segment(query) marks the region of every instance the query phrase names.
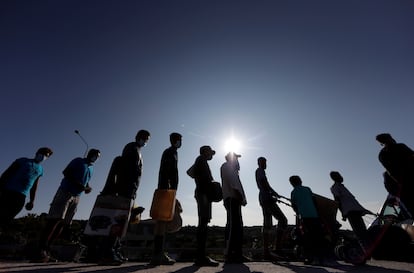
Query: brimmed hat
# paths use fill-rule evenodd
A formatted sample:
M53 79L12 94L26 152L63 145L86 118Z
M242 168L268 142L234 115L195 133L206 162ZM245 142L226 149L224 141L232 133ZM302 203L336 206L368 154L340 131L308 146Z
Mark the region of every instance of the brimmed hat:
M392 136L388 133L381 133L383 134L379 134L376 136L376 140L381 143L386 143L395 141Z

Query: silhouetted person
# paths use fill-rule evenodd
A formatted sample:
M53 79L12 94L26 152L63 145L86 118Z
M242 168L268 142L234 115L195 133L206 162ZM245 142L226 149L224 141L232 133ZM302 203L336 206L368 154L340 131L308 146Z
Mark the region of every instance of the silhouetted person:
M143 161L141 153L141 148L147 144L150 138L150 133L146 130L141 130L136 133L135 141L127 144L124 148L121 156L115 158L110 169L106 182L101 194L106 195L114 195L121 196L126 198L135 199L137 190L139 186L143 168Z
M172 189L177 190L179 180L178 173L178 156L177 149L181 148L182 142L182 135L178 133L170 133L170 142L171 146L164 151L161 158L159 173L158 185L158 189ZM154 244L153 255L150 262L151 265L171 265L175 263L175 260L168 256L164 251L164 243L167 225L168 222L159 220L157 220L154 229Z
M43 168L40 163L45 160L53 154L52 149L45 147L38 149L33 159L25 158L20 158L15 160L2 174L0 178L0 213L1 227L5 226L11 222L14 218L24 207L29 211L33 208L37 190L39 179L43 174ZM26 198L29 194L29 202L25 205Z
M206 248L208 225L212 217L212 201L208 197L208 192L210 189L209 184L213 183L213 179L208 161L212 159L215 152L210 146L202 146L200 149L200 155L196 159L194 165L194 177L196 185L195 194L195 198L197 202L198 214L197 241L197 249L195 265L200 266L217 266L220 264L206 255Z
M87 195L93 189L88 185L93 173L93 163L100 157L100 151L96 149L90 149L86 157L86 158L77 157L70 162L63 171L64 178L63 178L50 206L46 222L46 226L42 233L40 241L41 257L40 256L42 262L48 262L50 259L50 246L59 236L66 225L70 225L77 210L78 204L80 199L81 193L85 192Z
M113 161L103 190L102 190L101 195L110 195L133 200L136 198L136 193L139 186L143 168L143 161L141 153L141 149L147 144L150 138L150 133L146 130L139 130L135 137L135 141L128 143L124 148L121 156L116 157ZM119 235L112 234L105 239L99 249L102 252L99 263L102 265L120 265L124 259L119 250L120 246L120 239Z
M395 192L391 193L400 198L411 214L414 215L414 197L413 199L414 191L414 151L406 145L402 143L398 143L393 139L391 135L387 133L376 135L376 139L383 147L380 152L378 158L386 170L385 181L387 190L393 187Z
M226 162L222 164L220 171L221 173L223 196L224 205L227 213L227 219L225 231L225 239L226 243L225 260L226 263L242 263L249 260L245 257L244 257L242 252L243 238L243 224L241 207L247 205L246 197L239 176L239 170L240 168L238 159L241 155L231 152L225 156Z
M371 213L361 205L356 199L353 195L343 184L343 178L340 173L336 171L330 172L330 176L334 183L330 189L334 197L335 201L337 201L339 205L339 209L341 212L343 220L348 220L354 232L359 239L363 240L366 234L367 229L362 216Z
M267 167L267 161L265 157L260 157L257 159L258 167L255 173L256 180L259 191L259 202L262 208L263 218L263 250L264 258L268 260L279 259L283 259L282 255L282 237L285 230L287 226L287 219L279 207L276 202L280 195L270 186L265 171ZM275 217L278 221L276 232L276 244L274 249L276 253L272 253L270 249L271 241L271 232L273 225L272 221L272 217Z
M300 177L295 175L290 177L289 180L294 189L291 191L291 201L292 207L296 213L299 221L297 224L302 224L304 232L303 244L305 259L305 264L311 264L320 265L323 261L324 243L323 232L320 220L315 203L314 204L313 194L310 188L302 185L302 181Z

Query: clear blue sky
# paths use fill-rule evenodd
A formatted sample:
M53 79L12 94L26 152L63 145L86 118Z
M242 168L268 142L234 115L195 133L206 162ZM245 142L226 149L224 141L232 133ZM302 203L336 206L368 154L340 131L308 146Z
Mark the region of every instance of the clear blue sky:
M220 181L219 169L227 151L223 145L232 135L241 142L241 179L247 194L248 204L243 210L244 224L261 226L262 218L254 175L257 157L264 156L269 160L267 174L272 186L282 195L290 196L291 187L288 181L290 175L299 175L315 193L331 197L329 172L336 169L343 174L346 185L363 205L376 211L386 196L382 181L383 169L376 158L381 146L374 140L377 133L389 132L399 141L414 147L413 108L414 63L414 1L315 1L76 1L0 1L0 99L1 172L17 157L33 157L38 147L49 146L54 150L53 156L43 163L45 174L40 183L33 213L46 212L62 177L62 171L70 160L84 154L85 146L73 130L79 130L90 146L102 150L102 156L97 162L91 184L94 192L82 196L76 219L87 219L97 195L102 188L113 158L121 153L123 146L133 140L138 129L148 129L153 137L143 150L144 170L136 203L147 208L143 218L147 218L153 192L156 186L160 159L163 150L169 146L168 135L175 130L183 135L183 145L179 152L179 166L180 178L178 196L184 208L183 216L184 224L196 225L197 221L196 203L193 197L194 183L185 173L198 154L199 146L209 144L218 152L210 164L215 179ZM225 212L221 203L214 206L212 225L225 225ZM290 224L294 224L292 209L282 205Z

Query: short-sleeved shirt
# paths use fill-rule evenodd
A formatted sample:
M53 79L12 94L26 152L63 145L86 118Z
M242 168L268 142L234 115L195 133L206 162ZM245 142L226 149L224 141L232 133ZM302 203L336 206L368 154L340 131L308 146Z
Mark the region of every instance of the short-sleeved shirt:
M12 165L14 165L15 169L13 173L11 173L8 177L5 185L5 189L17 192L22 194L26 196L28 195L35 182L39 177L43 175L43 167L33 159L24 158L20 158L14 161Z
M291 201L293 206L296 207L297 213L303 218L318 218L318 214L313 199L313 194L310 188L300 185L295 187L291 193Z
M70 193L74 196L80 195L83 191L79 184L79 182L82 186L86 186L89 182L93 173L93 165L88 163L86 158L81 158L79 157L72 160L67 166L63 172L65 176L64 177L61 182L60 188Z

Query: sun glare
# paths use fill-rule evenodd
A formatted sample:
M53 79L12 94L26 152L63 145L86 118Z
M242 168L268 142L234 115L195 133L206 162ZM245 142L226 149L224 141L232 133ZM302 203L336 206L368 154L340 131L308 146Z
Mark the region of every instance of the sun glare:
M227 139L224 144L224 149L226 153L229 152L233 152L240 153L241 143L239 140L233 137L232 137L228 139Z

